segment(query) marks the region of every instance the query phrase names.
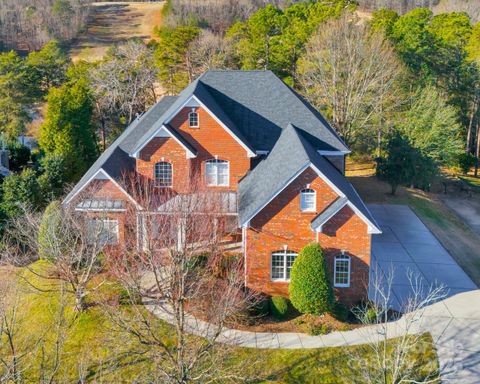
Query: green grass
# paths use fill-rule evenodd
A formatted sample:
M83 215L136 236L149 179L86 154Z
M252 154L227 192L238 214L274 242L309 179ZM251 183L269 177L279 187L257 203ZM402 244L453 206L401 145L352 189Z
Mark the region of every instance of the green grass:
M66 377L70 383L78 380L79 369L83 372L87 382L133 382L139 375L152 370L152 364L142 356L127 356L130 349L137 341L132 337L117 333L112 322L100 306L93 306L84 313L78 315L68 331L59 375ZM225 363L227 368L244 362L248 362L243 371L244 375L252 378L249 383L352 383L354 374L350 362L351 355L355 354L366 360L370 359L368 351L364 346L354 347L294 350L266 350L235 348ZM39 293L19 282L20 287L18 319L21 338L21 348L32 351L23 363L28 363L29 368L25 373L25 382L39 382L40 366L42 362L41 349L33 346L39 334L46 334L45 340L46 362L51 361L50 351L55 340L53 329L50 328L51 320L58 311L60 301L58 293ZM424 340L412 362L418 366L418 379L437 371L438 365L430 336L425 335ZM169 342L173 342L173 330L170 325L158 320L157 334ZM103 287L104 294L115 296L119 289L114 283ZM65 317L71 322L75 318L70 297ZM28 272L20 270L29 279L41 286L42 282ZM5 357L6 352L0 343L0 356ZM8 279L14 280L16 274L9 272ZM41 263L34 268L43 268ZM128 306L122 310L129 311ZM3 272L0 268L0 279Z
M464 181L468 184L474 187L480 187L480 178L479 178L472 176L458 176L459 178L460 179Z

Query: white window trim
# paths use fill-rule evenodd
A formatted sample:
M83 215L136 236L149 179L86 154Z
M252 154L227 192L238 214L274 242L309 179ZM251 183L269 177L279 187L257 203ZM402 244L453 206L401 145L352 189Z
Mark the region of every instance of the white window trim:
M192 111L188 113L188 124L189 128L199 128L199 116L198 112L194 109L192 109ZM197 124L195 125L191 125L190 122L190 117L192 114L196 114L197 116Z
M316 203L316 192L314 189L310 188L305 188L300 191L300 210L303 212L316 212L316 208L317 204ZM307 194L313 194L314 198L314 203L312 208L305 207L305 200L304 195L306 195Z
M205 173L205 179L207 186L212 187L229 187L230 183L230 163L228 160L218 159L210 159L205 161L204 171ZM227 183L225 184L218 184L218 167L217 170L217 183L213 184L209 183L207 177L207 165L212 163L225 163L228 165L227 170Z
M119 222L117 219L99 218L92 218L91 217L90 222L102 222L103 227L105 228L107 223L109 224L111 223L115 223L115 231L114 233L115 237L115 241L113 242L108 242L104 244L105 246L118 245L120 240L119 235ZM88 239L89 244L93 244L94 243L94 239Z
M286 278L287 274L287 255L294 255L298 258L298 253L293 251L284 250L282 251L276 251L271 253L270 256L270 280L274 282L289 282L291 278ZM282 255L283 257L284 264L283 265L283 278L273 278L273 256L275 255Z
M156 188L173 188L174 172L172 163L167 161L159 161L154 164L154 184ZM157 183L156 176L156 165L160 163L166 163L170 164L171 168L171 185L169 186L161 186L155 184Z
M342 288L346 288L350 287L351 269L351 257L342 253L341 255L335 256L334 261L334 287ZM348 270L347 283L345 284L336 283L337 267L337 260L340 259L343 263L343 261L347 261L348 265Z

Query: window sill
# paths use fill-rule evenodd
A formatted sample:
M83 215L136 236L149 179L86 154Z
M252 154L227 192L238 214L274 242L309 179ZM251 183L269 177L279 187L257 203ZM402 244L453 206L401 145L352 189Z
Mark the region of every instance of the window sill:
M350 286L350 284L334 284L334 288L349 288Z
M290 279L272 279L269 281L277 283L279 282L282 283L289 283L290 281Z

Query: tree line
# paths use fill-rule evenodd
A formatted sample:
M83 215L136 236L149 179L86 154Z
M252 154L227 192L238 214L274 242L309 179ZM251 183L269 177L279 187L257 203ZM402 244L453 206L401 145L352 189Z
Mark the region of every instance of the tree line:
M27 0L2 0L0 3L0 50L8 50L12 49L26 51L32 51L40 49L43 45L52 39L56 39L60 41L69 41L74 38L77 34L84 26L88 16L89 8L88 9L89 0L35 0L34 2Z

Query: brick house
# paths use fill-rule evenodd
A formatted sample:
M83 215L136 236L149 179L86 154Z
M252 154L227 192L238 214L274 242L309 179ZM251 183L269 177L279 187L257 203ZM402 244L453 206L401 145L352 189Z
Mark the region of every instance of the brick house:
M370 265L371 236L381 232L373 217L353 187L344 177L345 157L350 151L318 111L269 71L208 71L188 86L177 96L166 96L130 125L120 137L105 151L68 195L63 203L76 203L76 209L85 211L104 226L112 243L121 243L130 231L141 237L141 223L135 228L125 226L126 205L142 209L121 182L122 173L133 172L150 179L160 188L165 189L171 198L185 194L191 178L202 179L207 187L228 195L230 215L234 216L244 257L245 283L249 287L271 295L288 295L288 284L291 265L302 247L313 241L319 242L327 256L337 297L349 305L366 297ZM98 186L94 198L79 201L80 192L93 183Z

